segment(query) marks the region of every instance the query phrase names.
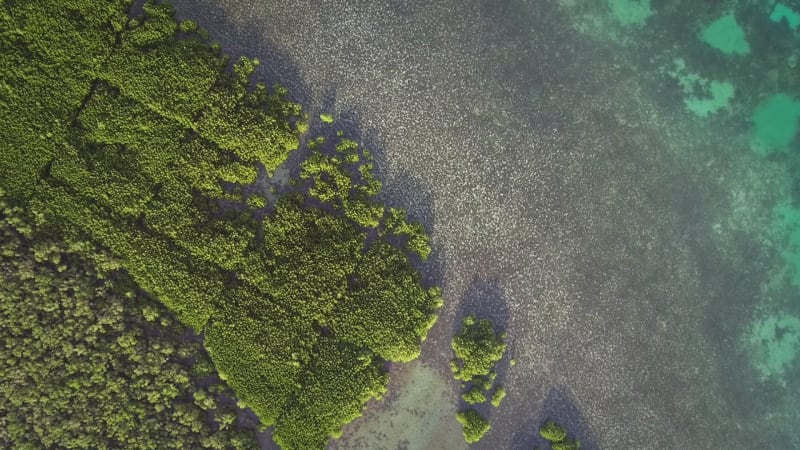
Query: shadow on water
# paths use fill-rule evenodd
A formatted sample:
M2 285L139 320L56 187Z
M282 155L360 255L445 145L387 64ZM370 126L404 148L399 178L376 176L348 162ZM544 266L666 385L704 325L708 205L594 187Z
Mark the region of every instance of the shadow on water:
M524 430L514 434L512 440L512 450L530 450L536 448L548 449L547 441L540 437L538 431L540 426L547 420L552 420L567 429L569 438L576 438L581 441L580 450L600 450L586 417L582 414L568 389L563 387L553 387L548 393L541 410L532 415L525 423Z
M473 313L478 319L489 319L497 330L505 331L509 322L508 300L501 282L496 278L485 280L475 275L458 305L453 326L453 335L457 334L460 328L462 319Z

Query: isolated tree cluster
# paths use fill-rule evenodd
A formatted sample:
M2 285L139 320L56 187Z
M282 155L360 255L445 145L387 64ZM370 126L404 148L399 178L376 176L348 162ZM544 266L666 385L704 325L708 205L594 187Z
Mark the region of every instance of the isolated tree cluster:
M487 394L489 394L488 401L495 407L499 407L506 394L505 388L501 385L495 385L496 374L494 370L496 363L502 359L507 346L504 332L496 331L490 320L477 318L472 313L463 319L459 332L452 340L452 347L456 357L451 363L452 372L455 379L462 381L462 400L471 405L487 403ZM473 407L458 412L457 419L462 424L464 437L467 443L478 442L490 428L490 423Z
M548 420L540 427L539 432L540 436L548 442L551 450L580 450L580 440L568 438L568 431L562 426L552 420Z
M328 142L318 139L299 169L300 176L278 190L274 197L245 194L261 172L271 176L301 144L309 124L299 105L286 100L286 89L250 82L258 61L241 57L227 72L228 61L192 21L176 22L171 6L147 1L142 17L129 18L131 0L3 0L0 4L0 67L3 95L0 104L0 185L10 206L24 209L74 254L97 263L96 248L108 253L137 287L165 305L184 324L205 335L205 346L219 374L235 391L240 403L253 409L265 427L275 425L274 439L286 449L321 448L359 413L368 399L382 395L387 386L386 361L406 362L420 355L420 344L435 321L441 302L439 289L424 287L412 262L426 259L431 249L423 227L408 221L403 210L388 208L374 200L381 186L374 176L370 153L342 136Z

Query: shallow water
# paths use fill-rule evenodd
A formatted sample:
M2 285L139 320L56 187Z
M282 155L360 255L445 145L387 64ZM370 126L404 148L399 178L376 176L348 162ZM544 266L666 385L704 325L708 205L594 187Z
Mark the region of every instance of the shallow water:
M454 387L452 381L418 361L416 361L396 370L387 397L368 406L365 416L345 428L345 439L335 441L331 448L383 450L465 449L466 445L461 435L460 425L452 419L456 411L456 405L452 400Z
M547 417L563 422L589 449L800 449L800 380L797 353L800 342L800 202L797 121L800 116L800 38L791 11L800 11L800 5L786 1L783 9L762 0L720 2L624 0L505 0L375 1L175 0L179 16L195 18L228 53L259 57L264 77L285 84L313 115L332 111L344 128L376 153L388 201L407 208L432 231L435 254L425 275L443 287L446 303L417 363L394 370L388 399L370 405L366 415L347 427L334 448L464 448L454 415L459 387L448 375L449 341L460 318L472 311L491 318L508 331L513 368L505 359L499 373L509 394L501 407L490 411L492 430L474 448L530 449L537 443L536 428Z

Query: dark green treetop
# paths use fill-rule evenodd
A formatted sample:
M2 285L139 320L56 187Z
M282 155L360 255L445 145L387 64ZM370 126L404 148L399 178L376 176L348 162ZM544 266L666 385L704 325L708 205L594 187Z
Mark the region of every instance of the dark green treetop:
M506 391L504 387L500 385L497 385L494 390L491 397L491 402L494 407L499 407L503 400L507 395Z
M164 306L139 292L110 255L86 241L74 242L71 248L50 236L46 227L40 227L20 208L7 205L0 194L0 342L0 418L0 448L154 448L255 449L255 428L239 421L240 410L228 399L234 393L215 376L214 367L199 341ZM92 251L94 263L75 253L76 247Z

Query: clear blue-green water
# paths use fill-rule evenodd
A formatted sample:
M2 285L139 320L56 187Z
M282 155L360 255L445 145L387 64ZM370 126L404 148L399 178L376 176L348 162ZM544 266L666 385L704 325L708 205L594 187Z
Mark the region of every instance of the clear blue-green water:
M799 1L503 0L373 1L175 0L179 16L195 18L228 53L259 57L265 78L286 85L311 113L334 112L340 124L376 153L389 202L408 208L433 233L434 260L424 268L430 281L442 285L446 303L417 363L393 369L388 398L374 403L330 447L342 449L465 449L455 417L459 388L449 375L450 338L459 319L471 311L493 319L508 331L513 366L504 360L499 375L509 394L500 408L488 410L493 429L473 448L530 450L539 443L535 430L545 418L556 419L572 430L588 449L800 449L800 170L800 5Z

